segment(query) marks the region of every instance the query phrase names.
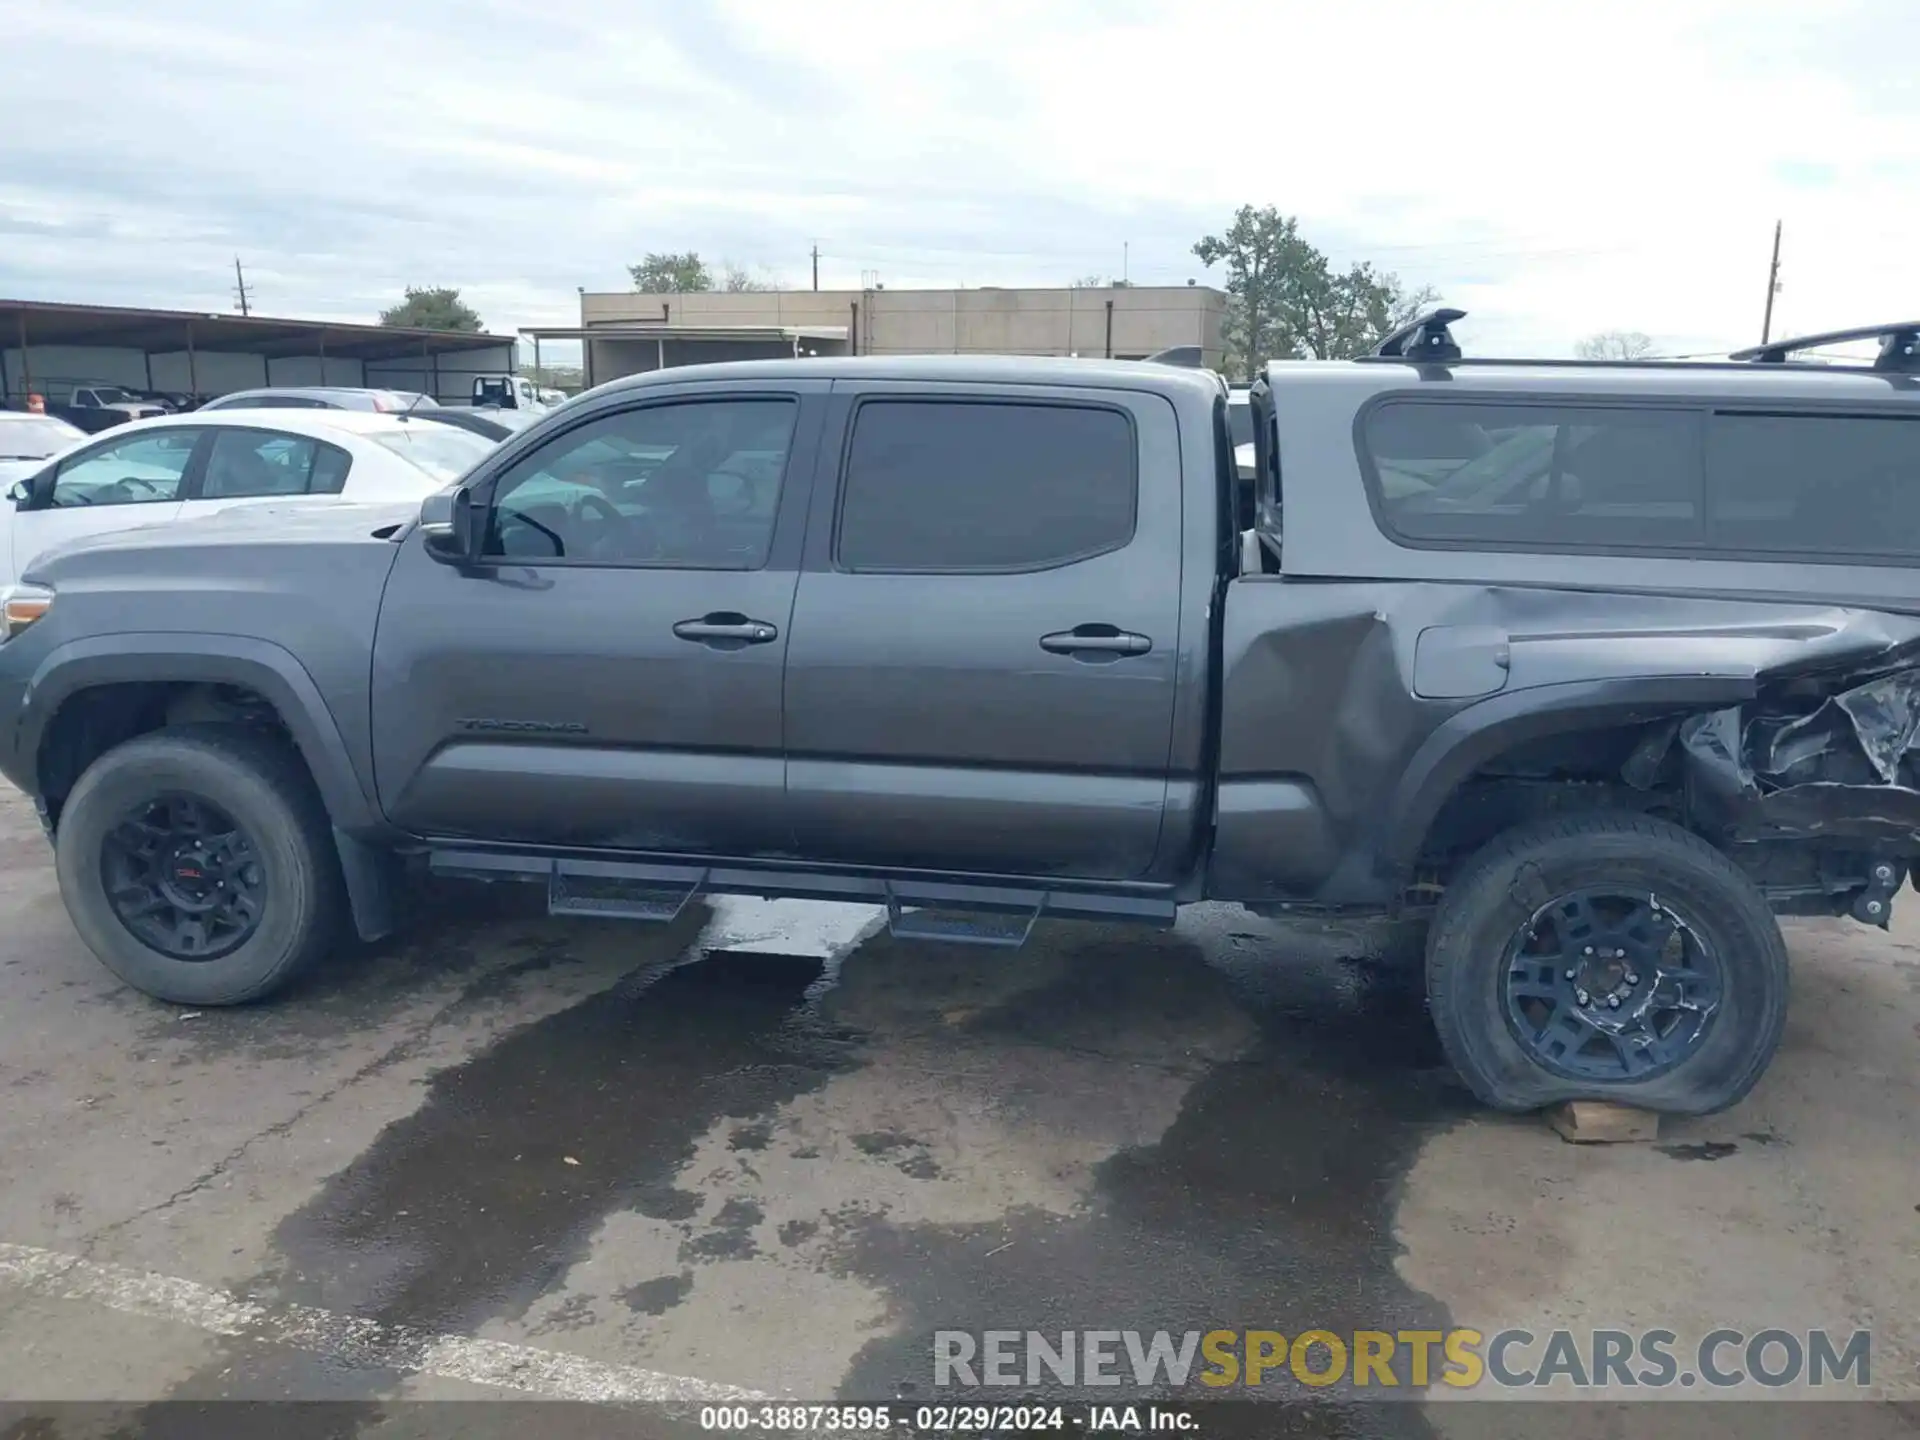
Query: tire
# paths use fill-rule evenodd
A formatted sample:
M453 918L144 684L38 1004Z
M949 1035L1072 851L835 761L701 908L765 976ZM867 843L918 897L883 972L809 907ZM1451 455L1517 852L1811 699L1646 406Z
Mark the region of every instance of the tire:
M287 985L331 949L347 905L325 809L298 755L286 744L259 732L223 725L194 725L154 731L110 750L85 771L62 808L56 838L56 868L63 900L81 939L114 974L155 999L191 1006L227 1006L260 999ZM164 797L217 808L247 837L250 877L261 882L252 928L230 948L206 958L176 958L138 936L116 910L107 888L110 839L128 816Z
M1445 892L1429 935L1426 962L1428 1003L1445 1055L1475 1096L1498 1110L1522 1112L1569 1100L1609 1100L1663 1113L1700 1116L1742 1100L1768 1066L1781 1038L1788 992L1788 956L1778 925L1759 890L1725 855L1679 826L1639 815L1596 813L1523 825L1495 839L1470 860ZM1663 972L1671 977L1718 976L1715 982L1640 977L1635 960L1618 961L1626 971L1598 974L1598 984L1617 985L1606 1000L1585 987L1596 978L1577 936L1626 932L1583 930L1578 910L1585 895L1588 918L1645 895L1651 925L1635 935L1666 936L1663 949L1601 949L1601 954L1657 954L1656 973L1677 953L1692 955ZM1650 1013L1651 1026L1672 1017L1680 1040L1662 1040L1657 1051L1591 1029L1597 1024L1615 1025L1638 1005L1670 1002L1678 994L1694 1004ZM1568 974L1542 959L1564 953L1579 976L1566 982L1577 1002L1536 994ZM1705 993L1718 999L1705 1022L1695 1022ZM1558 1058L1547 1053L1556 1044L1582 1047ZM1618 1064L1620 1075L1587 1073L1607 1064ZM1660 989L1653 1002L1644 1000L1643 981ZM1625 991L1623 1009L1605 1009ZM1646 1066L1643 1074L1624 1073L1632 1063Z

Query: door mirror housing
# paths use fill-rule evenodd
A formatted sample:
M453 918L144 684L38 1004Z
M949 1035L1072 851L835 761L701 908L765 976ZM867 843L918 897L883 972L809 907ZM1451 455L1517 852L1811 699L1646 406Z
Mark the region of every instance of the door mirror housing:
M485 508L468 485L460 484L429 496L422 504L420 527L427 553L446 564L464 565L478 558L484 536Z
M18 507L24 507L31 499L31 486L27 480L22 479L14 482L6 491L6 499Z

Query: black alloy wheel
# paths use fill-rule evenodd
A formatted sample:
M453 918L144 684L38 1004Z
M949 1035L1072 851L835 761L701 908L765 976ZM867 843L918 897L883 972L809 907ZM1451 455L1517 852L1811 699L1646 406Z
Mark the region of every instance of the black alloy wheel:
M1600 885L1573 891L1542 906L1515 934L1505 954L1503 987L1507 1023L1524 1053L1549 1071L1572 1079L1598 1081L1653 1079L1680 1064L1705 1041L1720 1006L1724 975L1719 957L1697 929L1656 895Z
M171 959L198 962L215 960L243 946L258 928L269 898L268 875L253 840L222 808L203 798L172 792L132 807L106 834L101 843L100 875L113 914L139 942Z

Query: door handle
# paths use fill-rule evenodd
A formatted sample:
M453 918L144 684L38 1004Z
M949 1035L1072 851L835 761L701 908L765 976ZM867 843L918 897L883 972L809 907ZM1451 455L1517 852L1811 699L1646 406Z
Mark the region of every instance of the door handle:
M736 648L742 645L769 643L778 637L777 626L732 612L715 612L700 618L680 621L671 628L675 636L684 640L715 645L720 648Z
M1119 630L1111 625L1090 624L1079 626L1070 631L1055 632L1041 636L1039 643L1042 650L1062 654L1093 653L1126 656L1147 654L1152 648L1152 640L1147 636Z

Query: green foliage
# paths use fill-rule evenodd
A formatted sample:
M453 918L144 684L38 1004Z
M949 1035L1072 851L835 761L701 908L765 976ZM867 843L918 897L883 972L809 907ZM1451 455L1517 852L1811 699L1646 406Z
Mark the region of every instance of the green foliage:
M1225 328L1229 370L1250 379L1271 359L1348 358L1365 352L1437 298L1429 288L1408 292L1397 277L1363 262L1337 272L1326 255L1301 236L1297 220L1270 207L1242 206L1227 231L1201 239L1193 252L1206 266L1225 265L1229 302Z
M629 266L634 289L643 293L687 293L711 291L715 288L713 275L695 251L681 252L649 252L640 263Z
M406 286L403 300L381 312L379 322L385 326L464 332L479 332L484 328L480 315L461 300L459 289L450 287L424 287Z

